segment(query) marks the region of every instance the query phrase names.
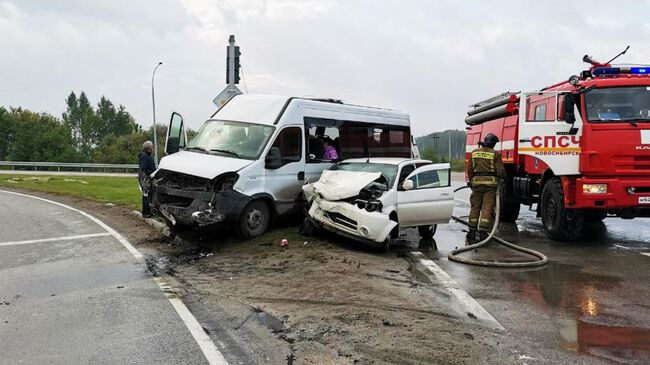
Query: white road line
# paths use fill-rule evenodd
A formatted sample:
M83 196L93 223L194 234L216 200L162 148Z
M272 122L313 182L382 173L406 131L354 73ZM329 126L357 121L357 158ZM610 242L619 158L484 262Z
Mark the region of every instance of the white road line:
M645 256L650 257L650 252L641 252L634 248L624 246L616 244L614 246L619 248L635 252Z
M107 232L103 233L89 234L70 236L50 238L29 240L17 241L12 241L0 242L0 246L6 246L19 245L39 243L54 242L61 241L76 240L81 239L102 237L111 236L111 234Z
M214 343L204 330L198 321L192 314L185 304L178 298L169 284L161 277L154 277L154 280L165 295L184 323L201 350L210 365L228 365L227 361ZM144 256L123 237L123 236L100 220L85 212L61 203L43 198L15 192L0 190L0 193L11 194L43 201L52 204L74 211L86 217L94 222L104 229L117 240L140 262L144 263Z
M452 278L433 261L420 252L409 252L409 256L428 270L425 274L433 281L440 284L442 288L449 292L463 307L466 312L470 313L480 320L492 326L501 330L506 329Z

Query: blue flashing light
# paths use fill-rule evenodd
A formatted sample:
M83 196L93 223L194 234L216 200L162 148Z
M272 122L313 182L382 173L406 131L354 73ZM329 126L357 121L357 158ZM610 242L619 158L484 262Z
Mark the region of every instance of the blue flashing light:
M592 71L592 76L601 76L614 75L627 74L646 75L650 75L650 66L648 67L603 67L597 68Z

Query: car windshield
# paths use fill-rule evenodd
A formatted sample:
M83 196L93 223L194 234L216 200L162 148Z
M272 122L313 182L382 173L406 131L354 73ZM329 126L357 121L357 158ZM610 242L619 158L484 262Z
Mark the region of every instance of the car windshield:
M364 172L379 172L386 178L388 187L392 186L395 180L397 173L397 165L374 163L354 163L342 162L332 166L331 170L355 171Z
M206 153L226 155L230 157L253 160L258 159L272 134L275 127L264 125L240 122L213 120L209 120L200 128L196 135L188 144L186 150L197 150Z
M592 122L609 122L642 121L650 121L650 86L636 86L634 87L625 87L594 89L586 93L585 96L587 119Z

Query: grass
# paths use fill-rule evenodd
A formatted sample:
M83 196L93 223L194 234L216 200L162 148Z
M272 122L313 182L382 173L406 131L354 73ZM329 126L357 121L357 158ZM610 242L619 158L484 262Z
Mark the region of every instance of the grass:
M3 175L0 175L0 187L9 187L53 193L82 198L104 203L108 202L127 207L131 209L139 210L141 205L141 197L138 185L137 178L133 177L76 176L50 176L40 175L36 176L22 175Z

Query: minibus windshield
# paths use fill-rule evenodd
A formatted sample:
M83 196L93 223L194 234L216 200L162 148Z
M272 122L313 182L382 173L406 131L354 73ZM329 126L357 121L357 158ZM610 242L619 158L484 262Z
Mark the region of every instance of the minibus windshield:
M230 121L213 120L209 120L201 127L194 138L187 145L186 150L190 150L201 151L205 153L224 155L237 158L253 160L258 159L271 136L274 130L273 126Z

